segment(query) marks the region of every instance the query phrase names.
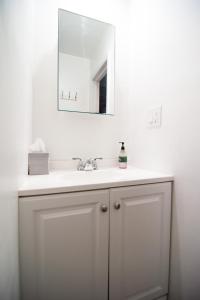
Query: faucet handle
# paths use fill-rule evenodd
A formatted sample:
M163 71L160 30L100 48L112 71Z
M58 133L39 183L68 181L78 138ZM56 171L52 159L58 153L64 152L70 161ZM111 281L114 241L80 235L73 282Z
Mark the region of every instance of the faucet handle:
M94 158L93 162L93 166L94 170L97 170L98 169L97 160L103 160L103 158L101 157L96 157L98 158Z
M75 160L79 160L79 162L77 166L77 170L83 170L84 169L84 165L82 159L77 157L71 159Z

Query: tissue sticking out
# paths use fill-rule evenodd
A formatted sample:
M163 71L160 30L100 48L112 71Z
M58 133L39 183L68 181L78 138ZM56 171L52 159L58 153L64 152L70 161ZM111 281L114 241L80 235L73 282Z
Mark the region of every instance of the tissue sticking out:
M45 153L47 152L46 149L45 145L42 139L41 138L37 138L34 143L30 145L29 150L29 152L34 153Z

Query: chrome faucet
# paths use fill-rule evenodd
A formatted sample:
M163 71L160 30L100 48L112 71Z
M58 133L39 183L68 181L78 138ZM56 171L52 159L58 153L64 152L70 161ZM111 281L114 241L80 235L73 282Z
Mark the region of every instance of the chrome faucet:
M96 158L92 159L93 158L88 159L84 162L81 158L71 158L74 160L79 160L78 164L77 165L77 170L80 171L89 171L96 170L98 169L97 160L102 160L103 158L101 157Z

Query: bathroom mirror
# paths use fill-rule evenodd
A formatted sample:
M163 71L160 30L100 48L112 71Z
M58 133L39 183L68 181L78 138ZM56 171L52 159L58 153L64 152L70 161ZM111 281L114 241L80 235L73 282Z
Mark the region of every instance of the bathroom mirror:
M60 9L58 11L58 110L64 111L99 114L114 115L114 80L115 58L115 29L113 25L96 20Z

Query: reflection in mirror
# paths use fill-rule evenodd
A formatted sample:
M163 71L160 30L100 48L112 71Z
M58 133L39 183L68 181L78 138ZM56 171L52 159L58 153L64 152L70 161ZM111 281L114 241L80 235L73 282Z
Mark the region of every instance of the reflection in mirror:
M58 15L59 34L58 41L58 110L67 111L104 114L114 114L114 41L115 31L112 25L89 18L60 9L59 8Z

